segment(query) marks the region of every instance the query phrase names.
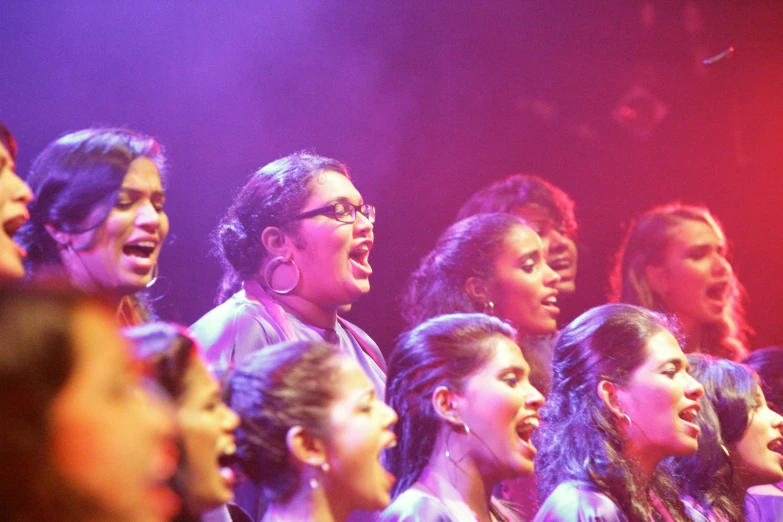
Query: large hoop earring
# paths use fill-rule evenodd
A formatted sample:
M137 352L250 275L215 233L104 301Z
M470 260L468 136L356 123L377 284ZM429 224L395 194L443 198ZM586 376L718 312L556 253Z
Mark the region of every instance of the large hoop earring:
M156 263L154 267L153 268L153 275L151 279L151 280L144 286L149 289L150 288L155 284L158 279L159 271L159 264Z
M288 294L294 290L298 284L301 278L301 272L298 266L293 259L286 261L284 256L278 256L271 259L266 266L264 272L264 280L266 287L275 293L281 295ZM279 289L273 288L270 282L271 273L276 266L280 264L286 264L290 262L293 265L296 271L297 277L293 284L289 288Z

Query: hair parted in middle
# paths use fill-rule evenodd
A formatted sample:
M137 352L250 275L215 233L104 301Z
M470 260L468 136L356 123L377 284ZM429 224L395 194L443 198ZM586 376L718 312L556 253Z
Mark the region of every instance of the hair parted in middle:
M403 412L394 428L398 444L386 451L386 463L388 470L398 478L392 490L394 496L403 491L416 481L430 458L440 431L442 421L435 411L432 402L432 394L438 386L446 386L458 393L462 390L467 378L487 363L492 355L491 345L486 341L498 336L514 339L516 334L514 329L497 318L477 313L442 315L428 320L400 337L389 359L389 371L387 379L386 401L394 411Z
M590 482L612 499L632 522L649 522L649 516L645 508L647 491L639 487L635 465L622 455L626 440L616 422L615 416L604 403L597 392L599 383L605 380L621 387L627 384L634 371L644 363L648 356L647 345L651 338L665 330L677 336L677 327L665 316L637 306L622 304L607 304L590 309L568 325L560 332L554 348L552 389L541 412L542 424L533 436L538 452L535 461L539 497L542 501L561 483L568 481ZM649 485L676 520L688 520L670 479L656 470Z

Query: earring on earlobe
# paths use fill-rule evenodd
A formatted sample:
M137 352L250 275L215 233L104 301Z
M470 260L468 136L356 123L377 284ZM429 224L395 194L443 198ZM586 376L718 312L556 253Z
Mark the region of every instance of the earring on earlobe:
M622 413L622 417L628 422L629 427L633 424L631 419L630 416L624 413Z
M153 272L152 276L150 280L145 286L146 288L150 288L155 284L158 279L159 269L159 264L158 266L157 262L153 268Z
M492 316L493 314L494 316L494 310L495 306L493 300L492 302L491 300L484 304L484 314Z
M316 476L314 476L309 479L309 485L312 490L320 489L320 484ZM318 466L323 473L325 474L330 471L330 465L325 461Z

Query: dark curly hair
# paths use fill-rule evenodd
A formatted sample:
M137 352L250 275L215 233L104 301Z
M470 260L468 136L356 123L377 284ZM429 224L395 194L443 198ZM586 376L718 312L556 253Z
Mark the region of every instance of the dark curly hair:
M542 501L560 484L567 481L589 482L613 500L631 522L649 522L647 492L638 481L635 466L622 455L626 441L614 418L596 391L600 382L606 380L621 386L626 384L634 371L646 361L648 341L661 331L677 332L676 327L664 316L637 306L621 304L609 304L590 309L572 322L561 331L554 347L552 388L542 411L542 425L534 434L534 441L539 451L535 459L539 496ZM676 520L689 520L669 478L658 469L653 475L649 487L661 500Z
M236 434L238 463L250 480L263 490L266 500L270 502L286 502L300 484L300 476L292 462L285 439L290 428L298 426L319 437L325 437L330 404L334 400L339 351L335 346L316 342L296 341L273 345L254 353L231 373L226 392L226 398L230 406L243 420Z
M763 388L769 407L783 416L783 346L776 346L759 349L752 352L742 363L746 365L755 371L761 380Z
M659 311L677 313L669 309L664 298L652 289L645 274L645 267L660 265L663 261L671 231L685 221L700 221L710 226L718 237L725 237L723 229L717 220L706 207L672 203L652 208L642 215L630 228L616 256L610 280L612 290L609 296L609 301L633 304ZM744 290L733 271L729 283L728 302L721 323L703 326L703 349L706 353L739 361L747 354L747 337L752 331L745 319L745 312L743 304Z
M486 341L497 336L506 337L513 340L516 334L513 328L496 318L480 313L443 315L429 320L401 336L390 356L386 395L386 400L390 407L401 414L394 430L397 437L397 445L385 452L387 468L398 478L392 492L395 496L411 486L418 478L431 456L442 422L434 410L432 403L432 394L438 386L445 385L458 393L463 390L466 379L484 365L492 355L491 345Z
M220 223L212 238L214 245L213 254L220 260L224 270L224 275L218 290L216 304L221 303L237 290L241 281L255 278L264 260L266 252L261 239L263 230L270 226L282 227L286 232L294 233L298 224L289 221L300 212L311 192L310 182L316 175L325 171L335 171L350 179L347 167L338 161L308 152L298 152L272 162L259 169L242 188Z
M536 204L544 208L554 221L556 226L564 231L565 235L572 239L576 238L578 227L574 211L574 202L571 197L558 187L537 176L524 174L515 174L492 184L475 193L458 211L457 220L461 220L476 214L497 212L514 213L517 208L525 205Z

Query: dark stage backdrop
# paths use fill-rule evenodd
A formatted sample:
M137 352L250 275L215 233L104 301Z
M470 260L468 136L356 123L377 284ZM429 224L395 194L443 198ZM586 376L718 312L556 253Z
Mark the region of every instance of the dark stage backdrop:
M158 310L167 319L189 324L211 307L220 271L210 256L208 238L235 193L255 168L295 150L310 149L348 162L363 197L379 206L371 292L349 315L388 351L401 328L397 298L409 274L469 195L489 182L519 171L543 175L574 196L581 226L578 301L569 304L563 320L604 301L610 261L628 220L650 206L672 200L706 204L721 218L732 241L733 264L751 297L749 320L758 331L752 346L783 344L783 290L780 203L783 192L783 5L774 0L648 1L383 1L221 1L6 0L0 10L0 117L15 133L20 144L19 172L25 176L34 155L59 134L95 124L124 125L154 135L167 147L171 172L168 209L172 233L162 255ZM733 46L734 56L706 67L700 61Z

